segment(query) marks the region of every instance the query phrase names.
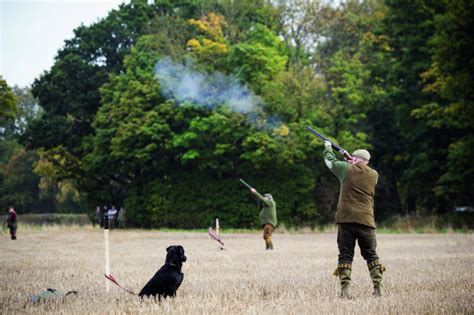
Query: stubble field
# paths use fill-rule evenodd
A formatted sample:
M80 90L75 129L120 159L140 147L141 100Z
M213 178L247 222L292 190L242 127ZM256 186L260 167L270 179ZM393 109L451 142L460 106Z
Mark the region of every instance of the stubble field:
M232 314L372 314L382 313L397 314L433 314L474 313L473 275L474 255L474 234L378 234L378 252L388 271L384 274L385 296L377 299L371 296L372 288L366 265L357 249L353 267L352 300L337 299L338 281L332 274L337 262L336 236L335 232L306 234L274 234L275 251L265 251L261 234L223 234L226 250L217 250L217 244L204 233L188 233L145 231L127 231L111 230L110 237L111 273L124 285L137 293L163 264L167 245L183 245L188 259L183 268L184 279L175 299L168 299L158 303L150 299L143 301L111 285L109 294L105 290L104 265L104 239L102 230L90 228L51 228L40 231L19 232L18 241L12 242L5 233L0 236L0 314L26 313L99 314L113 313ZM36 303L30 302L29 297L48 288L54 288L61 291L78 290L78 295Z

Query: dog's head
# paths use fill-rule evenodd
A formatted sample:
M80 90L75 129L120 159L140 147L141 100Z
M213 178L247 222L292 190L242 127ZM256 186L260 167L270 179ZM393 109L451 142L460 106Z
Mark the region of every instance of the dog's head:
M183 262L185 262L187 258L186 258L183 247L179 245L175 246L170 246L165 250L167 251L166 260L167 263L173 264L181 268Z

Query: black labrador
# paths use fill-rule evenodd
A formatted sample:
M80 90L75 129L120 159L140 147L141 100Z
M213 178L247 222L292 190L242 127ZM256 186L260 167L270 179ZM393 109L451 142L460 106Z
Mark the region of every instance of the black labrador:
M145 297L152 296L160 298L163 297L165 298L169 296L174 297L177 290L183 281L184 275L181 271L182 263L186 261L186 257L182 246L170 246L166 249L167 253L165 263L147 284L142 289L139 294L140 297Z

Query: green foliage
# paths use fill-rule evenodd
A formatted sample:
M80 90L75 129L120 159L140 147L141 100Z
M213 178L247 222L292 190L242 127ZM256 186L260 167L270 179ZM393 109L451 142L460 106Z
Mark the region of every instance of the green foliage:
M468 1L454 1L448 3L445 11L435 17L434 23L436 31L430 42L433 49L431 68L423 74L425 93L433 92L441 98L440 102L427 104L412 113L424 120L431 128L439 129L451 136L447 145L442 173L437 181L437 185L434 189L437 196L443 198L448 197L453 204L464 205L473 203L472 193L474 186L474 171L469 158L473 152L474 103L472 97L474 91L472 66L473 58L469 52L474 48L474 43L468 30L474 26L472 17L469 13L474 9L473 3Z
M429 132L423 122L412 115L412 111L421 105L434 100L434 95L423 94L420 78L421 73L429 67L430 61L428 42L434 31L432 23L434 10L423 1L402 6L395 2L389 1L387 15L384 21L385 25L385 31L389 38L389 44L391 48L388 61L390 66L387 70L387 75L390 79L389 83L393 88L388 100L392 109L389 114L393 117L394 129L398 129L400 140L396 144L399 149L395 155L397 159L394 164L400 171L402 176L398 176L402 204L406 211L413 211L417 208L434 208L436 200L432 195L433 184L441 166L438 156L446 154L442 152L433 152L438 146L433 143L434 139L429 137ZM436 134L437 141L444 142L442 134ZM427 157L435 157L429 162Z
M86 214L75 214L53 213L30 213L26 214L18 215L18 220L20 227L24 224L33 225L77 225L81 226L90 225L91 221Z
M0 76L0 128L6 127L8 121L14 119L16 115L17 109L17 103L18 101L13 91L8 85L6 81Z
M393 108L394 121L399 130L402 150L397 155L399 168L403 169L400 184L405 192L402 196L404 205L408 210L421 209L430 212L444 212L456 205L471 204L472 200L467 192L472 188L471 182L472 166L465 162L470 153L471 148L465 145L473 141L469 139L472 132L472 100L466 96L473 89L466 86L466 82L470 82L469 71L464 65L468 64L473 57L467 52L473 45L467 30L473 22L468 13L471 5L464 1L448 2L435 2L422 1L403 6L389 0L389 8L386 20L389 42L392 49L388 75L394 88L390 98Z
M265 102L264 107L270 114L280 118L283 122L292 122L299 121L306 118L312 121L316 121L319 126L327 124L331 118L324 107L325 101L326 85L322 77L313 77L313 70L308 67L303 68L292 68L288 71L281 71L273 80L266 82L262 89L262 96Z
M23 150L18 150L11 158L8 163L4 165L0 164L0 171L2 175L0 183L0 208L5 209L10 206L14 206L19 213L29 212L34 211L37 206L41 205L41 201L39 197L39 190L38 186L40 178L32 172L33 165L38 159L36 152L26 152Z
M247 189L240 186L237 178L210 178L202 173L195 174L189 173L180 175L168 180L162 179L151 182L144 187L138 187L130 192L129 197L125 201L127 219L137 225L143 227L181 227L190 228L205 227L213 224L215 217L219 218L223 227L252 228L257 228L259 224L257 203L251 196ZM305 180L289 181L284 186L275 181L253 178L248 179L253 185L263 192L271 191L277 197L278 217L290 225L311 225L315 224L316 213L315 206L308 194L307 190L313 178L309 177Z
M171 50L162 44L163 36L159 34L141 37L124 61L124 70L122 74L114 76L101 89L103 106L99 109L93 126L96 131L95 136L90 138L85 166L89 198L100 202L101 198L111 198L125 205L129 222L142 226L173 226L197 227L207 224L217 215L234 226L255 225L258 221L256 205L241 200L248 197L236 180L237 174L245 170L253 177L257 174L268 174L277 170L287 175L294 171L300 174L309 168L297 164L304 161L307 146L299 140L296 132L291 132L292 128L303 130L302 125L257 130L244 115L232 112L223 106L211 110L195 107L191 104L176 104L159 96L159 86L154 77L154 65L162 53L166 53ZM262 85L270 80L270 76L284 70L285 59L279 39L265 26L258 24L248 32L244 43L229 43L231 51L239 45L255 46L271 51L266 62L260 66L260 78ZM287 181L293 189L299 187L293 198L281 197L281 213L283 220L293 215L297 221L315 217L314 204L311 200L312 183L311 176L303 175ZM277 195L281 190L279 182L285 178L273 179L267 176L267 180ZM202 52L191 52L200 55L195 59L202 62ZM93 191L98 187L107 194L101 194ZM216 61L215 66L224 63Z
M283 71L287 61L287 57L284 53L283 45L277 36L268 28L259 24L255 24L251 29L247 31L245 41L232 46L230 50L230 67L237 70L238 76L245 82L250 83L256 93L260 93L260 85L272 80L279 72Z
M0 140L0 163L3 164L7 164L14 154L16 154L21 148L21 147L16 141L3 139L4 140Z
M108 79L108 74L121 71L124 56L128 53L138 37L145 32L151 18L155 14L152 7L140 2L120 6L119 10L112 10L107 17L88 27L82 25L74 30L75 37L66 41L65 46L59 51L55 62L50 71L44 73L33 83L33 93L38 99L40 104L44 111L40 118L36 119L30 124L22 138L22 143L29 148L37 148L42 147L48 149L60 146L82 159L82 140L93 132L91 125L97 110L100 106L100 96L99 89Z
M21 88L17 86L13 86L13 90L15 94L18 99L18 110L15 121L11 125L7 130L10 134L10 137L17 137L25 132L27 127L34 119L38 118L41 114L41 109L38 105L38 101L33 95L30 87L25 87Z

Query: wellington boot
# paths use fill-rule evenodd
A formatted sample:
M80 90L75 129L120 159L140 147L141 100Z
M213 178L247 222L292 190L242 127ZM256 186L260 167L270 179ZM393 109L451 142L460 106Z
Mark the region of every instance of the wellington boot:
M381 297L383 294L382 276L385 269L383 265L377 265L370 270L370 276L372 280L374 287L373 296L377 297Z
M339 295L341 298L350 299L352 298L350 289L351 273L351 269L345 269L339 268L338 273L341 285L341 290Z

